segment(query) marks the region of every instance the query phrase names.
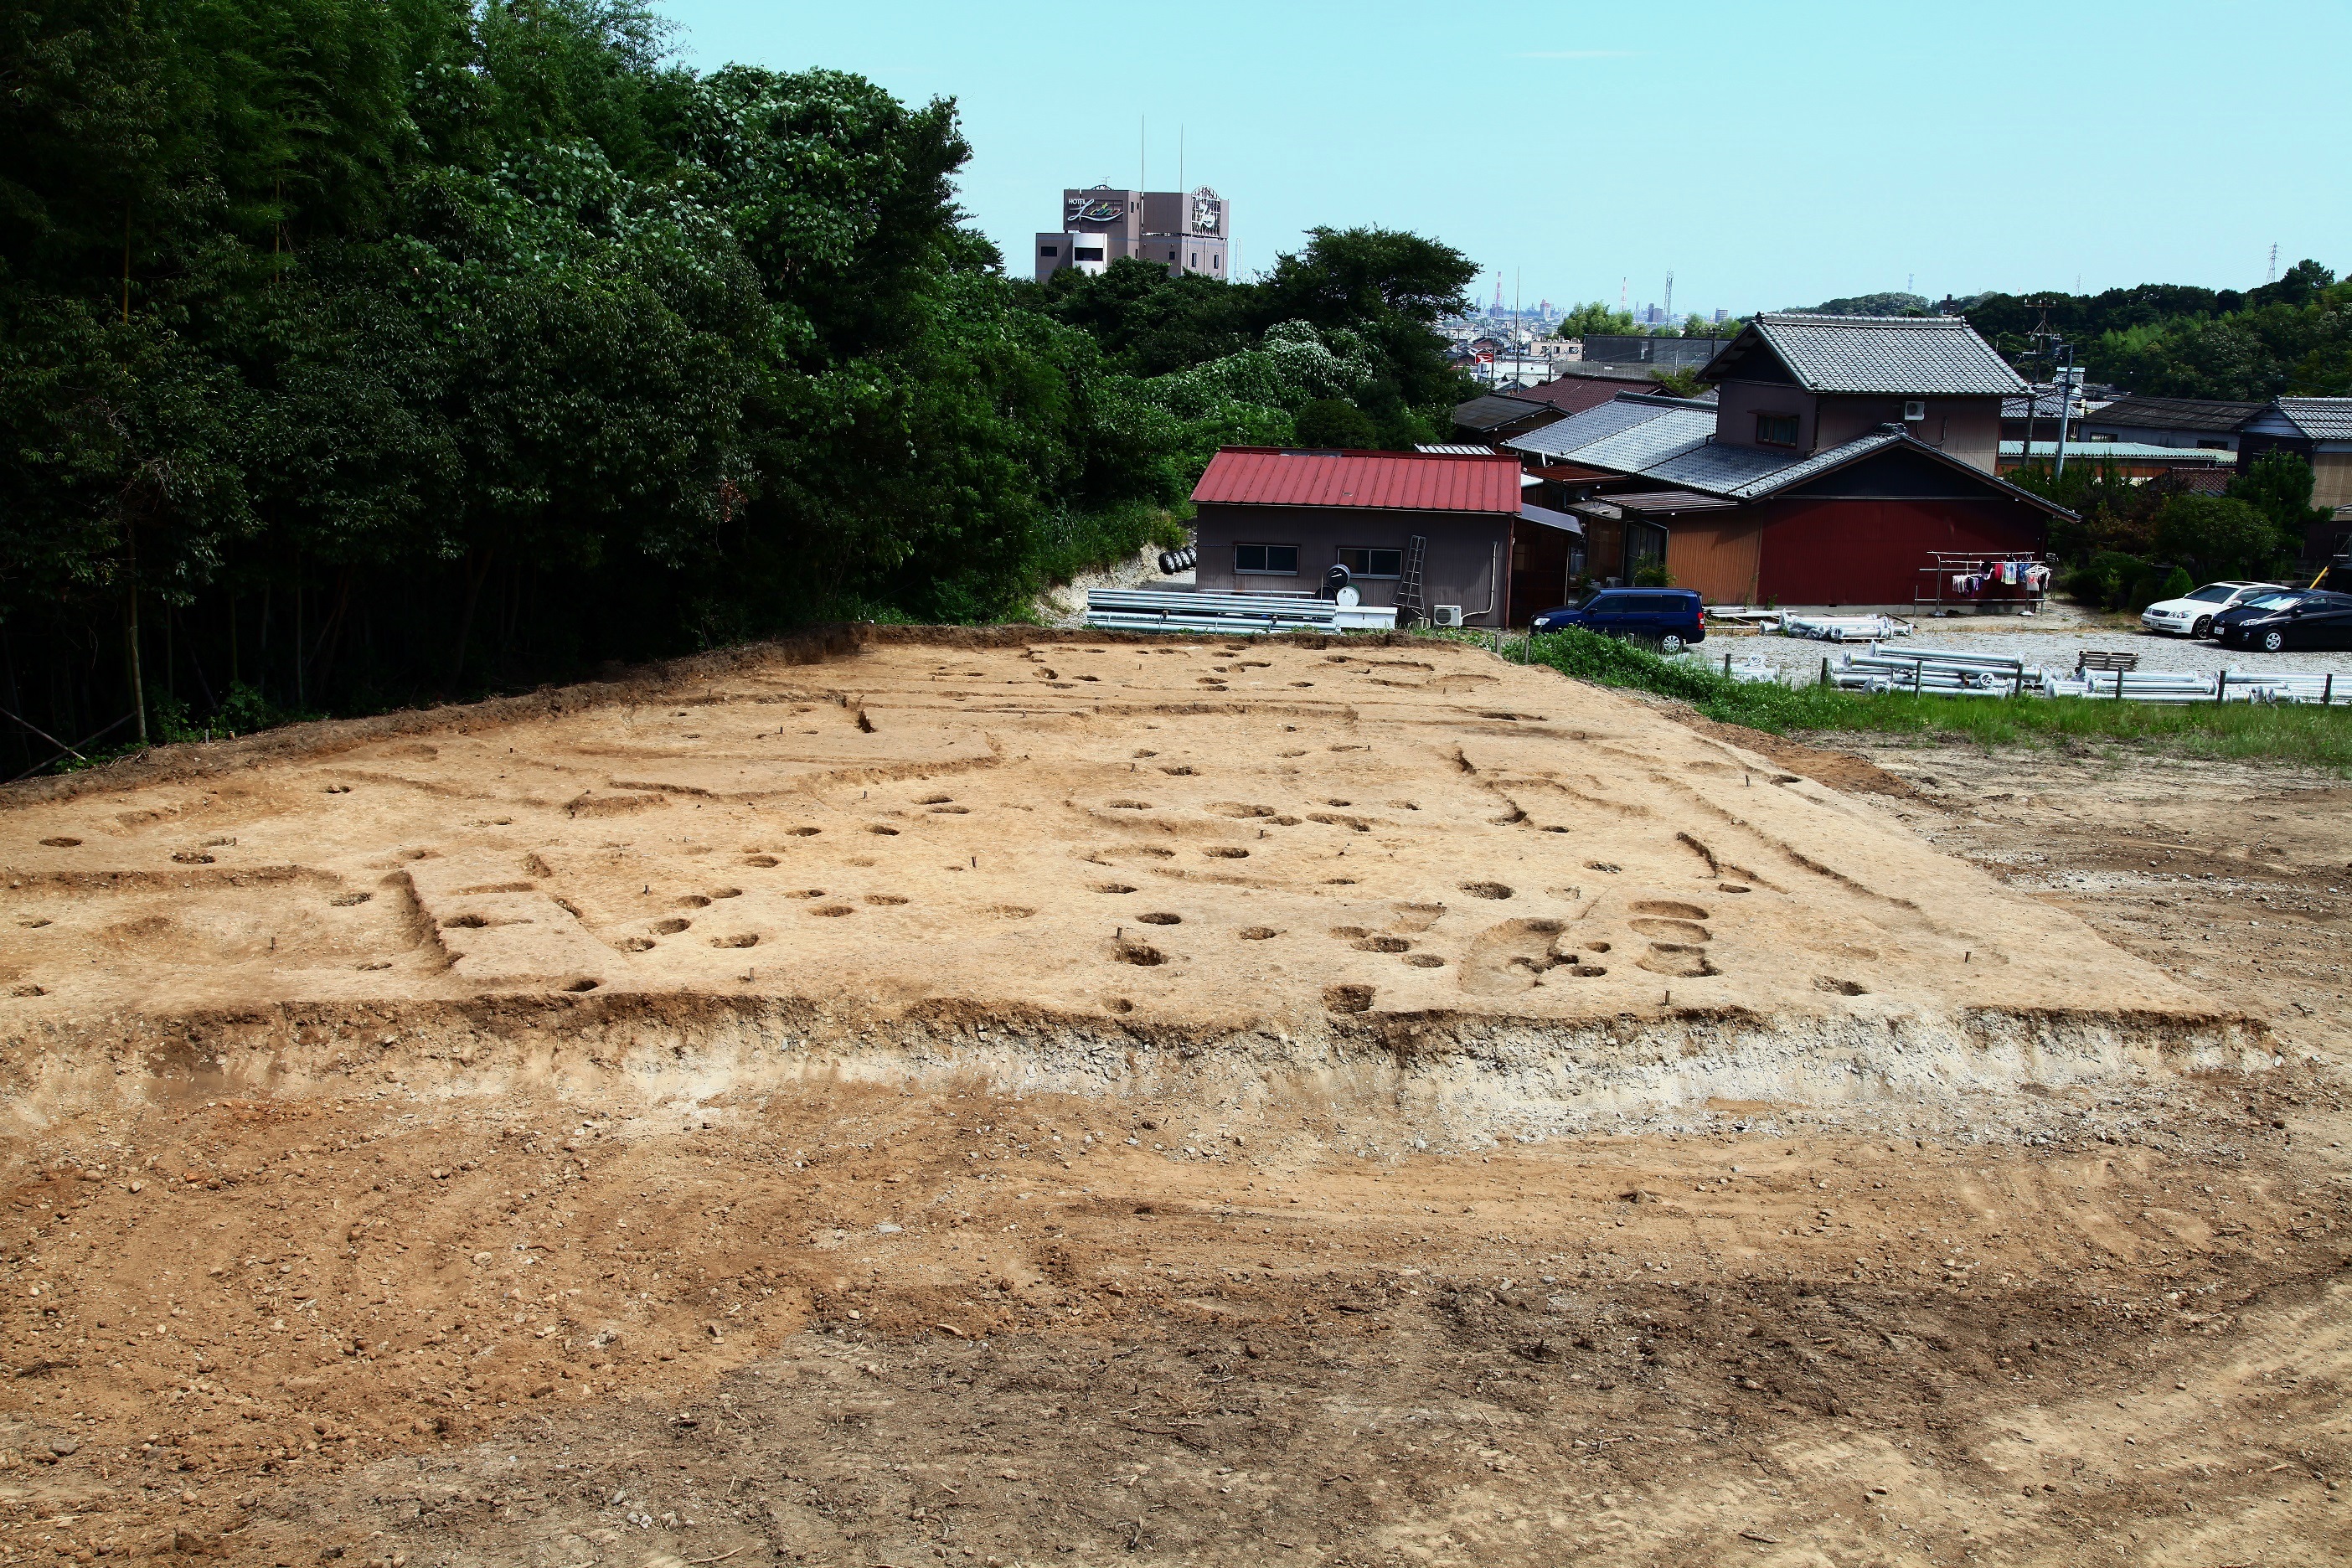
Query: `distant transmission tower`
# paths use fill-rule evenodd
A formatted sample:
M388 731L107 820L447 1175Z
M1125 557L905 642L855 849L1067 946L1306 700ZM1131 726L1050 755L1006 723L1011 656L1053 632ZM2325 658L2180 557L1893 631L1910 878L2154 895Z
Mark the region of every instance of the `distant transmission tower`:
M2270 247L2268 265L2265 280L2266 285L2276 282L2277 273L2278 246L2274 241Z
M1503 293L1499 273L1496 274L1491 311L1495 314L1501 314L1504 308Z
M1674 310L1673 301L1675 280L1675 272L1670 268L1665 273L1664 309L1664 318L1670 322L1674 318Z

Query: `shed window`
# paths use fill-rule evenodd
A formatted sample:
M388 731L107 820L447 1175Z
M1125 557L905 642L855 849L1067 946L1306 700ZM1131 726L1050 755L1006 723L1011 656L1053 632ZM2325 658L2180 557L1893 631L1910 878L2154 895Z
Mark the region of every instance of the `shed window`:
M1347 568L1353 576L1367 578L1396 578L1401 576L1402 553L1401 550L1359 547L1340 547L1337 552L1337 562Z
M1299 548L1294 544L1236 543L1234 547L1234 569L1237 574L1297 575Z
M1756 417L1756 440L1760 445L1793 447L1799 443L1799 419L1795 415L1759 413Z

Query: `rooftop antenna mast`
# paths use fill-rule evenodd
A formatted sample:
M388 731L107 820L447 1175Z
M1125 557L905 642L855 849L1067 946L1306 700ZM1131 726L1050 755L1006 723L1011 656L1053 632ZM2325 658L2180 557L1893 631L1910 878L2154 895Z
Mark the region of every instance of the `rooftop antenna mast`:
M1139 192L1148 189L1148 158L1147 148L1148 117L1139 115Z

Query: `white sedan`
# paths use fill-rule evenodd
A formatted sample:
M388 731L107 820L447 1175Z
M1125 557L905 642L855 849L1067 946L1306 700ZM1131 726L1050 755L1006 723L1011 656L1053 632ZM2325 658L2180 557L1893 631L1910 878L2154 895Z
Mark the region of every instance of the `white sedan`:
M2280 584L2226 581L2203 586L2182 597L2152 603L2141 615L2142 625L2150 631L2200 637L2210 635L2216 616L2260 594L2279 592Z

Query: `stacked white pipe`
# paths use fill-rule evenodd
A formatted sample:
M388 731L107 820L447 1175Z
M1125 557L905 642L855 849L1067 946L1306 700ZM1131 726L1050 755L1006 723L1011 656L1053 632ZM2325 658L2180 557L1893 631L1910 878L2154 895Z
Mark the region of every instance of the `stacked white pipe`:
M1785 636L1836 642L1877 641L1891 637L1913 635L1915 628L1911 624L1883 615L1844 616L1800 615L1790 612L1781 612L1778 628Z

